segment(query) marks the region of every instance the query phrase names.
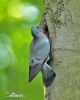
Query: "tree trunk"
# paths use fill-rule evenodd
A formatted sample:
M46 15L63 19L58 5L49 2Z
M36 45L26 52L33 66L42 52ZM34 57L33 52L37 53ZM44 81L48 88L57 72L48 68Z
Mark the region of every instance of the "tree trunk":
M44 30L46 35L49 37L50 41L52 41L51 45L51 50L53 57L53 63L50 64L55 72L56 73L56 77L53 82L51 86L47 88L45 86L44 89L44 96L45 100L80 100L80 0L43 0L44 4L44 10L42 18L40 25L43 30Z

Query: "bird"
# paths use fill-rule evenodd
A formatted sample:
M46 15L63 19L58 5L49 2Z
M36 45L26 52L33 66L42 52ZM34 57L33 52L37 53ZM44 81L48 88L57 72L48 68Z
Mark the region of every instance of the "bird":
M47 61L48 61L50 57L49 58L50 48L50 44L49 40L45 34L44 34L42 30L38 25L33 25L35 26L32 26L31 30L31 34L33 37L33 38L30 45L30 52L29 67L29 82L31 82L40 71L41 71L43 79L44 85L47 87L51 85L56 75L54 71L50 67L47 63Z

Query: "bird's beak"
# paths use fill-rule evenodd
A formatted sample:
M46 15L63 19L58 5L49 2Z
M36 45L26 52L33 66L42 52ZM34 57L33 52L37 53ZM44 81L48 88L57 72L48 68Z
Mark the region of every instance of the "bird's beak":
M41 29L39 30L43 33L45 32Z

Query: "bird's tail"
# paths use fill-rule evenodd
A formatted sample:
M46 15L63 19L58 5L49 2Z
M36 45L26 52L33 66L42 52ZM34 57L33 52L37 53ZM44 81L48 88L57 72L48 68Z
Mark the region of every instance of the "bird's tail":
M53 71L47 63L46 62L42 68L41 73L42 71L43 82L46 87L50 86L51 85L53 81L56 76L55 72Z

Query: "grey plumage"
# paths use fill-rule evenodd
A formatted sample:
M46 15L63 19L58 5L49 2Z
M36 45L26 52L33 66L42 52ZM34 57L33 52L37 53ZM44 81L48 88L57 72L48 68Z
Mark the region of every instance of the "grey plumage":
M51 76L52 78L51 80L53 81L52 72L54 71L46 64L48 63L44 63L48 61L47 60L49 56L48 56L50 52L50 43L46 35L44 35L41 31L40 27L38 26L33 26L31 29L31 33L33 37L33 39L30 46L30 54L29 69L29 82L31 82L36 75L41 71L43 75L41 76L43 76L43 80L46 80L46 77L48 80ZM49 85L48 83L48 87L51 83L51 81ZM47 76L46 74L47 72ZM52 74L49 74L50 73Z

